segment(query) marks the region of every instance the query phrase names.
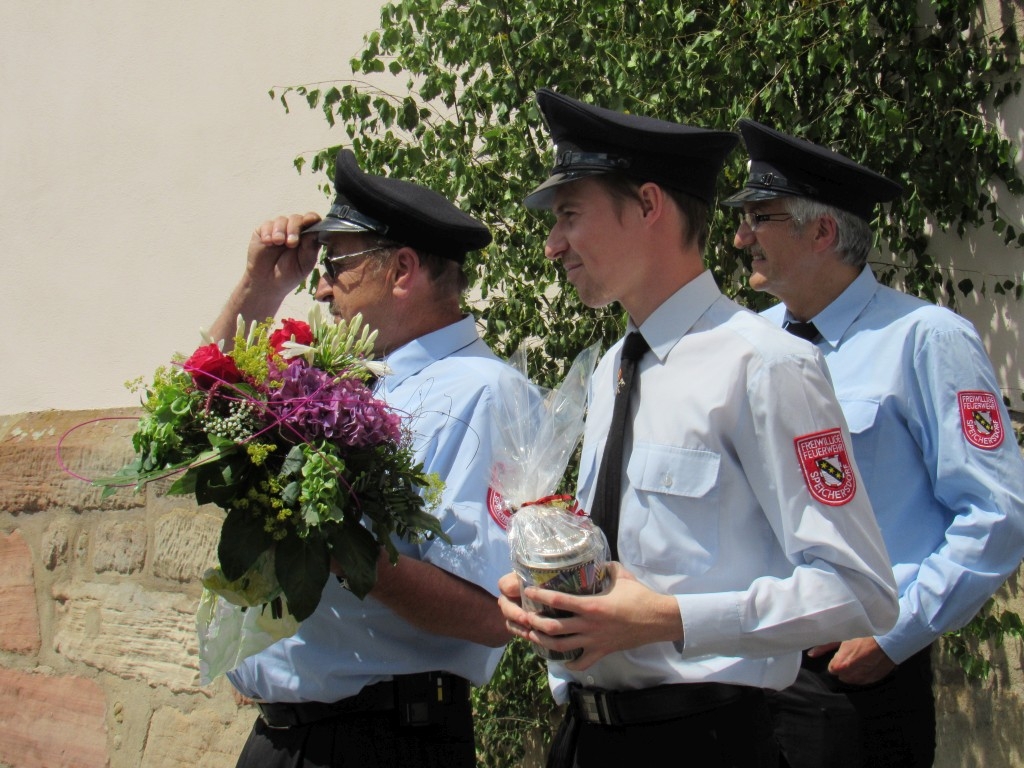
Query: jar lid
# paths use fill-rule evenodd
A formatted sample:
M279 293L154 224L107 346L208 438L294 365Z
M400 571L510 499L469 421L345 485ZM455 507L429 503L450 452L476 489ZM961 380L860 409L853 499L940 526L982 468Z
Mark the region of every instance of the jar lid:
M520 508L513 516L509 535L512 554L517 561L528 567L551 568L563 567L588 561L601 556L604 546L603 534L593 524L589 517L579 516L560 508L537 505Z

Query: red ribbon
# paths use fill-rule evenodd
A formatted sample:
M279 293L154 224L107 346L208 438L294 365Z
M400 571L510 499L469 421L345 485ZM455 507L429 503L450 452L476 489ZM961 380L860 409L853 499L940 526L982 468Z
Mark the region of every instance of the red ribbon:
M551 495L543 497L534 501L523 502L520 506L520 508L534 505L541 505L556 501L572 501L572 495L561 494L563 495Z

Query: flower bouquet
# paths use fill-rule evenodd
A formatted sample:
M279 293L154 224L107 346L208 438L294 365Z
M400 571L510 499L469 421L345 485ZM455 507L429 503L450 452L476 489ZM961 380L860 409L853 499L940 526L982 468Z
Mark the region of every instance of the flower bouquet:
M288 319L275 329L272 319L246 327L240 318L232 350L211 342L158 371L144 390L144 413L132 438L137 458L112 477L97 481L106 495L128 485L140 490L151 480L176 476L166 493L193 496L199 504L214 503L226 511L218 547L219 566L206 571L197 619L202 677L205 682L282 637L289 636L316 608L333 563L343 572L350 590L361 599L374 587L379 549L385 548L394 564L399 556L392 538L445 537L431 511L441 496L441 482L415 461L402 416L374 397L369 382L387 369L371 360L375 335L358 316L350 323L327 321L318 305L306 322Z

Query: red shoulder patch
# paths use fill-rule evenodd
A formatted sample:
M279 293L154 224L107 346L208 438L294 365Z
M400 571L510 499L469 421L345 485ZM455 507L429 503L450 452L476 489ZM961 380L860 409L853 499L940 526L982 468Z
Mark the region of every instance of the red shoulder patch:
M487 507L490 515L494 520L502 529L507 530L511 519L511 512L507 503L501 494L491 487L488 487L487 494Z
M839 428L820 432L795 438L794 442L798 458L808 489L813 497L822 503L832 506L844 505L854 497L856 490L856 480L842 433Z
M996 449L1004 440L1005 432L998 401L995 394L984 391L966 391L958 393L958 402L963 432L968 441L976 447L988 450Z

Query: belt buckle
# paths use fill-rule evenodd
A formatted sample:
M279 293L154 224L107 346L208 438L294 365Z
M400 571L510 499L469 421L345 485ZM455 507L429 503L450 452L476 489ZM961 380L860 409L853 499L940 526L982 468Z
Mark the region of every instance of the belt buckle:
M279 718L276 724L271 721L271 717L267 714L270 707L264 708L264 702L256 702L256 705L260 712L260 717L266 727L275 730L287 730L292 727L299 724L298 718L290 711L289 712L291 722L282 724ZM281 708L279 706L276 713L281 714Z
M606 691L592 690L580 688L575 691L578 704L577 707L584 720L588 723L593 724L609 725L613 724L608 705L608 697Z

